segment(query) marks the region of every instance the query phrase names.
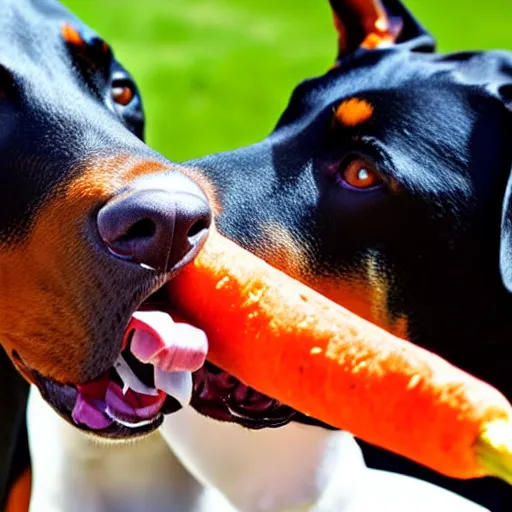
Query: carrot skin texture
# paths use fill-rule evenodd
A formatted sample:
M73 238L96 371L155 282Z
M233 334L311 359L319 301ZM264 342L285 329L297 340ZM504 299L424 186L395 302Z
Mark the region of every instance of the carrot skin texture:
M474 446L488 424L501 420L510 422L512 409L504 396L491 386L471 376L432 353L396 337L364 320L272 267L213 230L203 251L169 286L170 297L180 312L207 333L210 347L208 359L245 383L295 409L351 433L363 440L402 455L448 476L463 479L480 477L488 474L475 455Z

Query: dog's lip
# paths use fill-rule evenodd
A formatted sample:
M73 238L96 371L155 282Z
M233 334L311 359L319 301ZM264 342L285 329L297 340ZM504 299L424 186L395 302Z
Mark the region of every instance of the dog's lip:
M207 361L199 371L194 373L194 392L192 397L191 406L199 413L219 421L235 423L251 430L282 427L291 422L322 428L328 430L338 430L332 426L297 411L268 396L263 394L244 384L236 378Z
M293 409L268 396L262 394L206 361L193 375L193 387L190 405L201 414L220 421L236 423L248 429L277 428L300 419L302 415ZM17 354L13 355L18 367L39 389L42 396L58 414L78 429L100 437L119 439L140 437L148 434L157 429L162 423L164 414L169 414L178 411L182 406L172 396L168 396L157 414L149 418L141 419L135 424L118 417L103 418L98 416L97 422L92 421L93 428L76 421L73 414L79 395L79 386L59 383L42 375L28 366ZM172 309L172 299L167 295L166 280L148 294L139 304L134 313L159 311L167 313ZM129 327L126 328L121 350L126 349L126 338Z
M201 369L194 373L194 392L192 396L191 406L200 413L219 421L232 422L253 430L265 428L276 428L284 426L295 419L299 413L293 409L268 396L267 396L244 384L236 378L207 361Z
M65 420L79 430L102 437L115 439L132 438L146 435L157 429L163 421L163 414L177 411L181 406L174 401L172 397L168 397L160 412L151 418L139 422L139 425L129 425L124 422L113 419L106 428L94 429L82 424L77 424L73 419L73 410L76 404L79 392L76 386L69 384L62 384L44 376L35 370L30 368L16 353L15 357L16 365L21 372L37 387L44 400Z
M69 385L63 385L39 375L41 374L34 373L36 384L43 399L49 403L57 413L79 430L96 435L101 437L117 439L126 438L132 438L146 435L156 430L161 424L163 420L163 414L159 413L152 418L141 422L136 426L128 426L119 421L113 420L107 427L100 429L93 429L83 424L76 424L72 418L72 411L75 406L78 395L78 391L76 387Z

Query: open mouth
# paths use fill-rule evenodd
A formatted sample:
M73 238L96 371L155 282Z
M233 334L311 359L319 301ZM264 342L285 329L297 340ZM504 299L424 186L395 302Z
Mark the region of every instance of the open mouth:
M79 385L58 383L29 368L16 353L12 355L17 365L36 384L42 396L61 416L81 430L93 433L101 437L116 438L136 437L153 431L162 423L164 414L172 413L189 404L192 398L193 384L192 373L203 365L207 351L207 340L204 332L186 323L174 321L161 304L161 289L144 302L133 314L124 333L121 351L111 367L93 380Z
M219 421L236 423L250 429L279 428L293 421L306 424L327 426L302 414L272 398L260 393L207 361L207 340L205 332L179 319L173 312L172 302L165 285L143 302L132 316L125 331L120 354L109 369L93 380L81 385L60 384L27 367L19 357L14 356L18 366L32 377L43 397L61 416L81 430L108 438L132 438L150 433L160 427L164 416L190 405L200 413Z

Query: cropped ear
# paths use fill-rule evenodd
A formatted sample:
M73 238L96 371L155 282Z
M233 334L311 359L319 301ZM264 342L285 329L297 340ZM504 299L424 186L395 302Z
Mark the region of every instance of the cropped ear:
M511 170L506 187L502 206L501 229L499 262L502 281L507 290L512 294L512 170ZM505 104L512 115L512 84L506 84L499 87L498 92L500 97ZM512 75L512 55L509 61L511 61L507 71Z
M499 264L500 272L503 284L508 291L512 294L512 161L511 163L511 170L506 187L502 205L501 228L499 256ZM496 80L497 86L492 88L496 90L498 95L512 117L512 54L502 54L500 61L498 79Z
M329 0L333 11L335 25L338 32L338 61L346 54L353 52L359 48L373 49L388 46L399 46L405 50L427 52L434 52L436 44L434 39L416 20L399 0Z
M506 187L502 209L501 229L500 250L500 270L502 281L506 289L512 294L512 172L511 174Z

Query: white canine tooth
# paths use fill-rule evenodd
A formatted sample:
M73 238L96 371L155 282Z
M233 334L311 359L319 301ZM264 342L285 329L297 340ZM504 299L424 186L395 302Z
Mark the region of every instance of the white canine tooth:
M127 393L128 389L131 389L136 392L139 393L152 396L157 396L158 392L156 389L148 387L143 383L140 380L135 374L121 354L113 365L123 382L123 394Z
M178 401L182 407L186 407L191 401L193 388L192 373L188 371L165 372L156 368L155 367L154 378L156 388L164 392Z

